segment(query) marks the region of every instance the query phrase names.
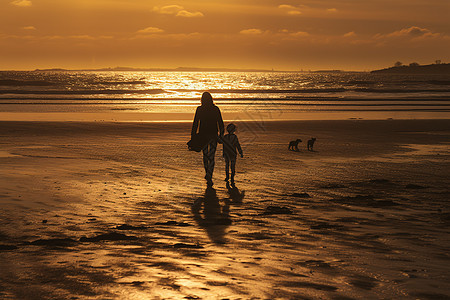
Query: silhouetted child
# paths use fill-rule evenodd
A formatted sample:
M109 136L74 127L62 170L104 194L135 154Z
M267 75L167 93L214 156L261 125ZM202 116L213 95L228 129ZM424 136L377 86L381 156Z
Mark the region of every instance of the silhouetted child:
M229 174L230 164L231 166L231 184L234 185L235 168L237 155L237 150L243 158L243 153L237 136L234 133L237 127L231 123L227 127L227 133L223 138L223 156L225 160L225 166L226 176L225 181L228 181L230 179Z

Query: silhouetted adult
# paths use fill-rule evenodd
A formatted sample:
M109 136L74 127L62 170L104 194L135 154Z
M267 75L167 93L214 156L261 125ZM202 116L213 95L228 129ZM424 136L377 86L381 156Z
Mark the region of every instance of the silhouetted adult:
M213 185L212 179L215 162L215 153L217 148L218 134L222 137L224 133L224 125L220 110L213 102L212 95L208 92L203 92L201 99L201 106L197 107L192 127L191 136L192 137L198 133L200 135L207 140L207 142L203 149L203 161L206 175L205 178L209 186Z

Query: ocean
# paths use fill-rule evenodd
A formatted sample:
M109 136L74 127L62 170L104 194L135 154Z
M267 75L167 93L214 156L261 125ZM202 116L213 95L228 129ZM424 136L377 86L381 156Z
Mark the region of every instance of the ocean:
M271 117L284 119L282 115L297 119L307 119L315 115L326 116L339 115L343 118L391 118L448 118L450 108L450 75L397 75L375 74L364 72L325 72L321 73L299 72L152 72L36 71L2 71L0 78L0 116L13 113L43 114L50 113L68 113L70 121L70 113L141 113L152 113L167 114L192 113L199 104L199 100L203 91L210 91L216 103L226 115L246 112L270 113Z

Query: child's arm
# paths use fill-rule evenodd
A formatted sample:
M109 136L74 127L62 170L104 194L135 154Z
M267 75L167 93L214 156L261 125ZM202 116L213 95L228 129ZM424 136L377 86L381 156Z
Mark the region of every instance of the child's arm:
M238 139L236 135L236 147L238 151L239 152L241 157L243 157L243 152Z

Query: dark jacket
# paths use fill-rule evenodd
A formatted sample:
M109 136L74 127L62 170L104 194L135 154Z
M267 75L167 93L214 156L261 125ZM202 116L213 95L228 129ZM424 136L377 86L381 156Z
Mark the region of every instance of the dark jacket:
M198 128L198 132L201 136L212 138L217 137L219 131L221 136L223 136L224 130L224 126L223 121L220 110L217 106L213 105L214 106L199 106L196 111L192 127L191 136L196 134Z
M223 140L223 156L226 158L232 159L236 159L237 154L237 150L241 156L243 153L237 136L233 133L224 136L222 140Z

